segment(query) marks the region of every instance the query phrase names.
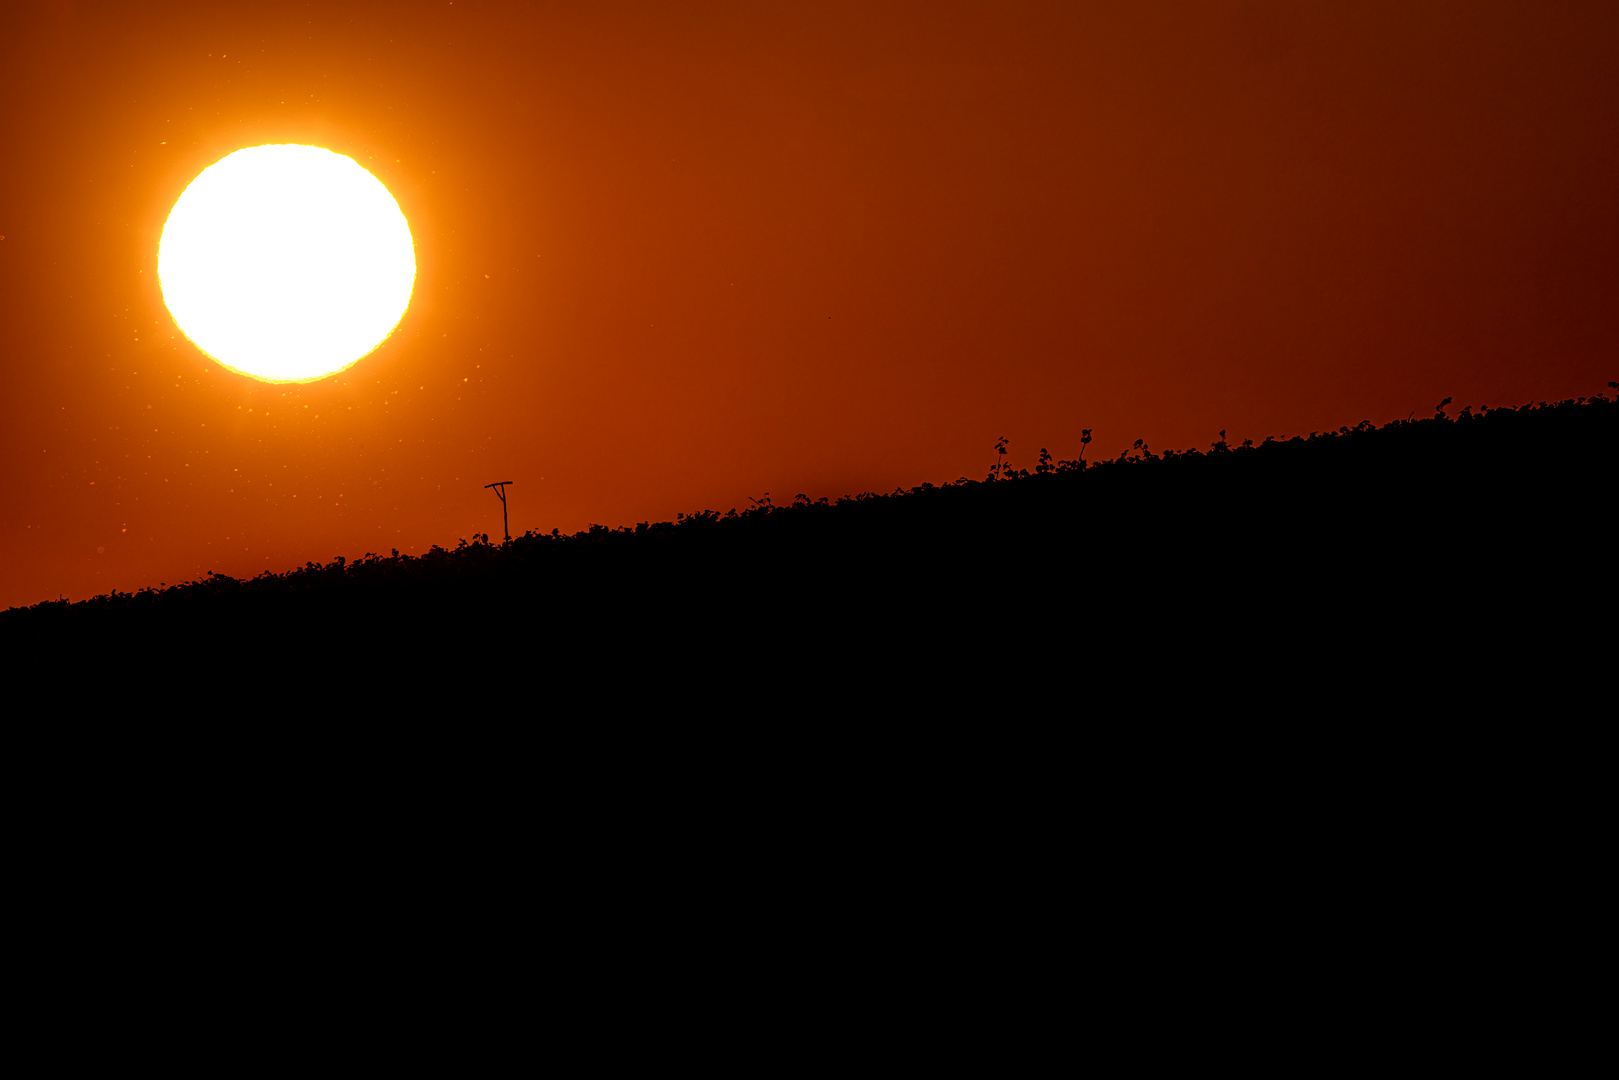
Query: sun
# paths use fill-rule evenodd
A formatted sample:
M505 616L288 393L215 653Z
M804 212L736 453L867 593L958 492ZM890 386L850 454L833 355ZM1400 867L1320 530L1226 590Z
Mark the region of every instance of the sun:
M201 172L181 194L165 224L158 252L158 269L164 300L184 335L226 368L269 382L306 382L333 375L373 350L393 331L410 303L416 268L411 230L395 199L378 179L352 159L315 146L266 145L237 150Z

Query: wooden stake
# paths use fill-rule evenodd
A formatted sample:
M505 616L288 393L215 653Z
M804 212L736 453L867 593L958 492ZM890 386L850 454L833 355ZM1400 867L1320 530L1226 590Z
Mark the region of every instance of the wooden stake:
M507 500L504 488L513 481L503 481L485 485L486 488L494 489L502 502L503 512L503 525L505 533L505 541L509 542L511 538L509 530L509 520L507 508Z

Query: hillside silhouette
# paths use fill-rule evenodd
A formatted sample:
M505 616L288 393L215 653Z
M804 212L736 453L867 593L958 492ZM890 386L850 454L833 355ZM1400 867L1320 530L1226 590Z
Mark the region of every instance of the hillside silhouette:
M991 673L1012 692L1035 675L1047 690L1067 679L1140 684L1143 696L1192 691L1185 679L1241 685L1243 669L1267 688L1308 668L1385 679L1454 662L1480 672L1493 663L1578 653L1592 643L1588 618L1610 619L1612 494L1619 467L1619 403L1603 395L1549 404L1447 413L1448 399L1431 416L1278 440L1157 453L1142 443L1111 461L1058 460L1042 450L1034 469L1008 468L1006 440L988 477L876 494L681 514L676 521L524 535L498 545L484 535L418 556L369 554L241 580L214 573L190 583L0 612L0 626L13 649L135 653L166 648L235 651L245 664L339 664L390 670L489 663L507 671L540 668L611 693L663 679L671 686L838 683L981 683Z

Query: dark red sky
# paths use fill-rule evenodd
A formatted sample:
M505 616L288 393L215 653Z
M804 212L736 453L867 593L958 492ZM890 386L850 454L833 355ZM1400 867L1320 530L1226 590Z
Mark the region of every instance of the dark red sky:
M679 511L872 490L985 474L997 435L1010 436L1014 465L1031 466L1040 445L1071 458L1086 427L1109 457L1143 436L1157 449L1297 433L1429 412L1441 396L1489 406L1594 393L1619 371L1619 6L1609 2L1326 2L503 4L463 1L416 4L14 3L0 48L0 605L266 569L499 532L499 504L481 484L512 479L513 531L670 519ZM393 340L338 378L293 389L258 383L219 369L176 333L155 285L156 242L170 206L197 172L236 148L274 142L314 143L355 157L391 188L412 225L419 267L415 300Z

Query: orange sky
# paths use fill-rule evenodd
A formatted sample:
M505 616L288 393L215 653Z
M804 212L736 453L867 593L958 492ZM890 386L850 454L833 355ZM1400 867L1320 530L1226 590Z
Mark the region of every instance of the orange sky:
M500 503L481 485L510 478L513 532L668 519L680 511L877 490L984 474L1004 433L1016 466L1031 467L1039 447L1075 457L1081 427L1096 431L1089 456L1115 455L1139 436L1161 449L1427 414L1441 397L1489 406L1594 393L1619 373L1619 4L1328 2L501 4L460 0L418 4L20 3L9 8L0 57L0 606L185 580L210 570L239 575L396 547L409 553L500 527ZM156 289L156 244L169 207L197 172L236 148L275 142L314 143L354 157L389 186L413 227L419 268L414 302L393 339L340 377L292 389L221 370L178 335Z

